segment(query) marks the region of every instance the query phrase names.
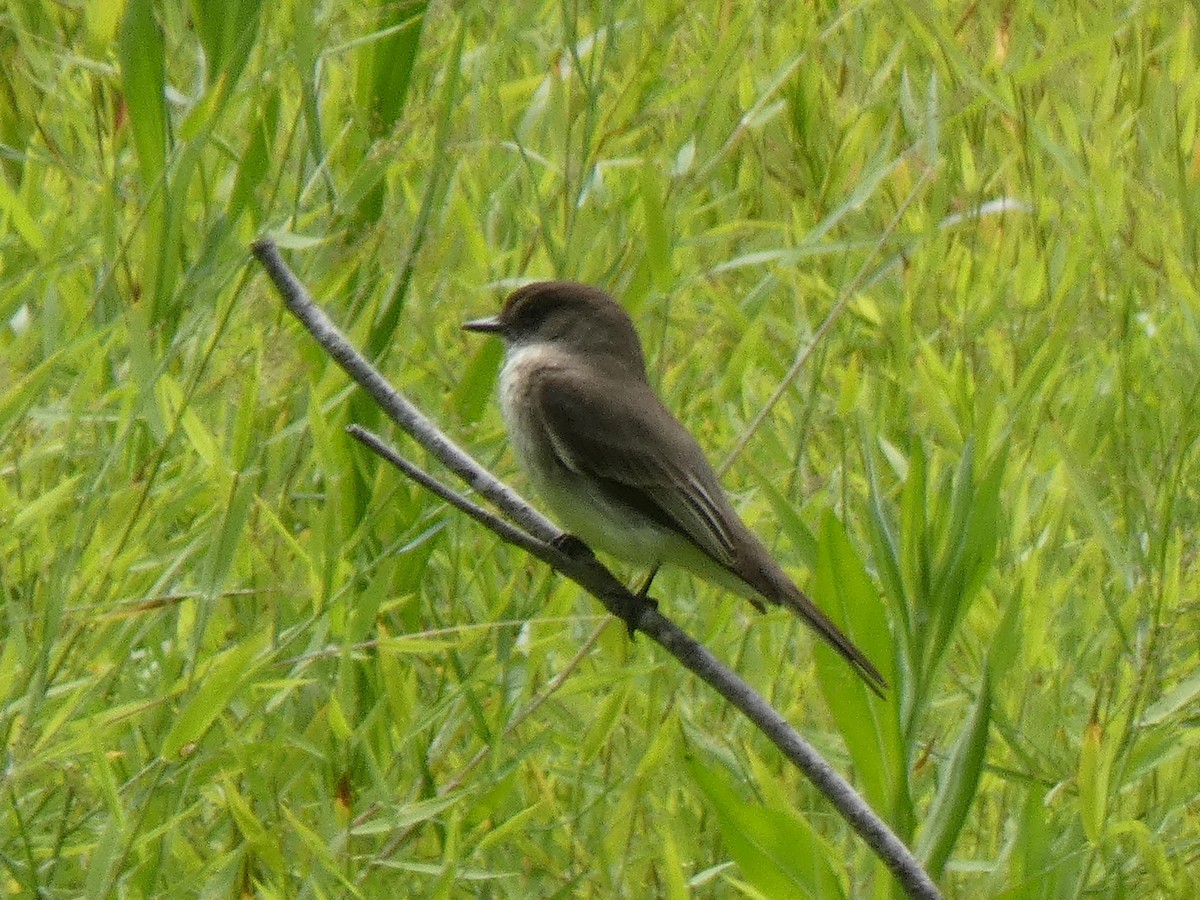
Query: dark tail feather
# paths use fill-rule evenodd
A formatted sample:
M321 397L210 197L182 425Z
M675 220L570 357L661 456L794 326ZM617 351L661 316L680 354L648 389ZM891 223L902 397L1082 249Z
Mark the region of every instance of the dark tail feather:
M831 646L852 665L869 688L882 699L886 699L885 692L889 686L887 681L861 650L822 612L797 588L793 594L789 593L782 598L782 604L790 608L803 619Z
M768 592L758 588L768 599L792 610L798 615L851 665L871 690L882 699L886 699L885 692L889 686L887 681L861 650L781 571L777 573L764 573L769 584L774 589Z

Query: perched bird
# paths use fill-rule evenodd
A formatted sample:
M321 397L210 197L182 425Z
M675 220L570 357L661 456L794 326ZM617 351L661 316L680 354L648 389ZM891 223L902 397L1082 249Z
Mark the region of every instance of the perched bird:
M502 411L516 456L541 497L562 526L591 547L654 570L662 563L675 563L746 598L762 611L764 600L792 609L853 666L869 687L881 697L888 681L832 621L795 585L734 510L709 462L692 436L666 408L647 382L642 346L630 316L618 302L601 289L571 282L548 281L529 284L510 294L498 316L464 323L465 330L495 334L505 340L506 356L499 381Z

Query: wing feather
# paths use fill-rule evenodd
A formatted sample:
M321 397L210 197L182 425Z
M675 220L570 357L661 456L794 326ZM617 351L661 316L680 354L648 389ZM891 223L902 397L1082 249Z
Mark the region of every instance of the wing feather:
M566 469L596 481L611 501L627 504L683 535L725 567L734 565L736 557L735 529L740 524L703 452L683 426L667 410L646 383L632 384L624 397L614 397L602 387L612 381L584 377L576 372L560 369L541 373L533 396L555 455Z

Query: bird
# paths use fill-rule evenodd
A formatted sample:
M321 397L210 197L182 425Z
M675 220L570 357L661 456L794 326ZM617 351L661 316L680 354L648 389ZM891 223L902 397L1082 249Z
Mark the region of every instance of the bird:
M507 297L498 315L463 323L463 330L501 337L506 350L498 382L501 410L515 457L557 522L585 545L655 572L664 563L678 565L745 598L762 612L768 602L791 610L846 660L876 696L885 697L888 681L864 653L797 586L734 509L707 457L692 435L665 406L647 380L644 352L632 318L617 300L600 288L570 281L538 281L522 286Z

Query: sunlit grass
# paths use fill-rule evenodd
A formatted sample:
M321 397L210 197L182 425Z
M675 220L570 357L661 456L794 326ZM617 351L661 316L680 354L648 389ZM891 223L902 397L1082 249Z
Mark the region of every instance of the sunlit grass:
M315 295L404 392L519 486L492 397L498 354L458 331L522 279L555 276L600 283L621 297L639 324L657 387L719 463L834 311L834 320L725 476L742 512L829 609L888 610L866 642L902 663L891 707L857 699L799 626L666 571L655 586L662 607L731 663L863 789L955 896L1190 896L1200 893L1196 702L1200 695L1196 476L1200 228L1200 62L1191 7L946 9L872 3L828 11L783 4L419 5L214 4L199 22L172 3L5 6L0 114L0 731L5 743L0 862L9 893L99 897L245 891L267 895L736 896L763 889L886 896L896 888L863 846L755 731L645 640L632 643L579 592L422 494L349 441L342 426L382 419L283 312L247 253L254 236L276 233ZM730 823L754 814L797 841L796 858L764 862L740 845Z

